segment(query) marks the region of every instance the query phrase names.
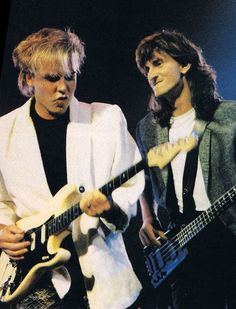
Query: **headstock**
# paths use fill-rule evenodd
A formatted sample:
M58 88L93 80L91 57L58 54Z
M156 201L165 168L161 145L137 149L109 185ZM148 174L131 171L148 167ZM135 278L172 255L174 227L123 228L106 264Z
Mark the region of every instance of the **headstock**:
M148 151L147 158L147 163L149 167L158 167L161 169L167 165L179 152L184 151L188 152L190 151L197 146L198 140L196 136L192 135L188 137L183 139L179 139L177 142L173 143L168 142L168 143L161 144L152 148Z

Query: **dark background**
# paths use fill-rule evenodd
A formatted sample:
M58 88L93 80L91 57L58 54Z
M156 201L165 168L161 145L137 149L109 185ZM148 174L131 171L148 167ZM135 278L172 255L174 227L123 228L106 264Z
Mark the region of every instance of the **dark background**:
M25 102L25 98L21 96L17 88L17 73L12 64L11 55L13 48L24 38L31 33L45 26L64 28L70 26L81 38L85 42L87 59L82 69L82 74L79 78L77 95L79 99L87 102L96 101L115 103L121 106L127 119L131 133L134 134L136 122L146 113L146 106L149 96L149 87L145 79L137 70L134 58L135 49L140 40L145 36L159 29L166 28L179 30L201 47L207 60L216 70L218 74L218 80L219 92L227 99L236 97L236 81L235 77L236 69L236 0L213 0L209 1L203 0L188 0L184 1L174 0L56 0L8 0L5 9L1 8L1 14L5 17L9 15L8 22L1 26L3 34L2 38L6 37L6 41L0 83L0 115L4 114Z
M135 137L135 128L137 121L146 114L146 106L151 92L145 79L137 70L134 58L135 48L143 37L163 28L179 30L203 49L206 59L216 70L218 74L218 85L219 93L226 99L236 99L236 19L236 0L228 0L196 0L181 1L175 0L108 0L104 1L92 0L8 0L5 9L1 8L1 21L5 16L5 22L1 27L1 55L0 59L2 66L0 84L0 116L23 104L26 100L17 89L17 73L12 64L11 55L13 48L24 38L31 33L43 27L57 27L61 28L70 27L78 34L85 43L87 58L78 81L78 88L76 94L79 99L86 102L99 101L118 104L122 109L127 119L131 134ZM128 251L136 272L142 281L146 283L146 277L142 254L142 248L138 239L138 230L141 224L140 211L138 211L138 216L133 219L125 237Z

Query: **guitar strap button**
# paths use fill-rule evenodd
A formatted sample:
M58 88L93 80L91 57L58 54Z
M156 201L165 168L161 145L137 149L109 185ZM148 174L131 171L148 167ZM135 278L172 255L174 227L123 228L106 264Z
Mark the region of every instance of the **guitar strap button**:
M80 186L79 188L79 192L82 193L86 192L85 191L85 187L84 186Z

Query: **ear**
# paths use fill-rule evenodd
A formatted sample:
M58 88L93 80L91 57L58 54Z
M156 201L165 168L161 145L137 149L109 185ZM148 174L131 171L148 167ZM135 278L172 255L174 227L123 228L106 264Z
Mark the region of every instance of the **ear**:
M29 73L25 73L27 74L25 75L27 84L31 87L33 87L34 83L34 78L33 74Z
M188 72L191 67L191 65L189 62L187 65L183 66L181 66L181 73L184 75Z

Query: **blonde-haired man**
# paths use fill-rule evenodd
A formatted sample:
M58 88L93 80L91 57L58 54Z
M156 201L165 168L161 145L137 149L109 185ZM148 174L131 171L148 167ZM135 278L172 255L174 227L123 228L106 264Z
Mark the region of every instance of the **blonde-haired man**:
M108 197L94 188L99 188L121 172L137 162L140 158L138 149L127 129L126 121L122 112L117 105L98 103L87 104L79 101L74 97L76 86L76 77L84 60L84 45L74 32L51 28L44 28L30 35L13 50L13 59L15 66L19 68L18 86L22 94L30 98L23 106L2 117L0 121L0 219L1 224L0 247L13 260L20 261L24 259L32 248L31 241L26 240L24 231L15 224L20 219L46 211L53 196L68 183L74 184L83 196L79 206L84 213L70 225L77 254L73 253L74 246L70 236L65 238L63 245L71 251L72 257L69 263L57 270L46 273L45 280L40 279L35 289L18 304L18 308L85 308L83 301L86 289L90 308L99 309L123 309L129 307L138 297L141 287L126 253L121 233L126 229L130 218L136 211L136 202L144 187L144 178L141 172L125 185L118 188ZM72 276L72 284L69 294L70 280Z

